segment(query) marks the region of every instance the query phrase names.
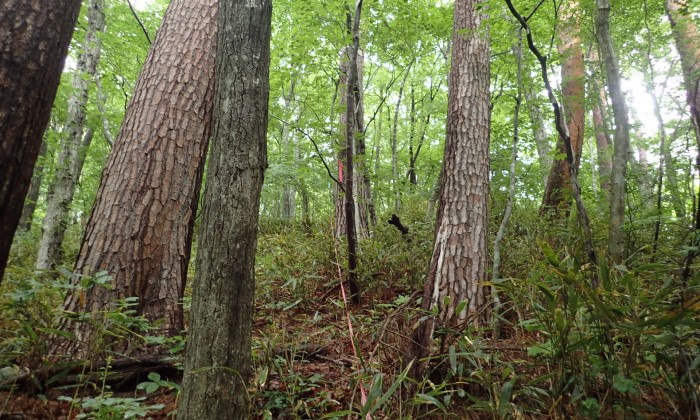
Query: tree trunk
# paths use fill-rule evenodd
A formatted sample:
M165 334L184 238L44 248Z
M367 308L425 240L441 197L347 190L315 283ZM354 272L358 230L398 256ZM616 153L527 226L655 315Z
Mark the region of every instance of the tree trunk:
M296 193L294 182L288 182L283 186L282 203L282 218L286 221L293 221L295 217L296 203L295 199ZM294 150L294 136L290 133L288 121L283 121L281 140L282 149L285 161L288 164L295 161ZM290 86L288 95L284 97L284 101L286 116L290 117L294 114L295 98L294 93L296 80L293 77L290 82Z
M220 0L219 32L216 71L217 82L215 108L215 124L208 171L196 264L197 271L192 303L192 322L187 346L183 386L178 412L178 419L247 419L249 414L248 382L251 375L251 335L255 285L254 271L260 197L267 160L266 139L268 116L270 41L272 4L267 0Z
M39 198L44 171L45 164L42 160L46 157L47 145L45 141L42 141L38 159L31 181L27 196L26 196L19 224L19 229L26 231L30 231L32 226L33 218L37 203Z
M68 116L63 131L56 171L48 190L46 214L43 223L36 264L36 268L42 270L53 269L62 262L62 244L68 224L69 213L84 161L80 156L85 156L85 150L81 150L84 128L86 120L86 109L89 97L89 83L95 76L101 53L101 35L105 30L104 0L90 0L88 4L88 25L84 43L72 80L72 92L68 102Z
M559 52L562 62L562 100L572 148L574 155L574 171L578 172L580 165L580 160L583 148L585 112L585 69L580 34L580 8L577 1L564 3L562 14L562 20L559 31ZM541 213L550 212L558 213L561 209L568 213L572 197L569 164L566 157L554 160L546 186L541 209ZM559 136L557 143L557 153L562 156L566 156L565 141Z
M139 77L121 129L109 156L76 262L75 271L82 275L92 275L103 270L113 277L111 287L96 286L86 290L75 290L65 300L65 310L79 313L93 313L111 308L115 300L138 296L137 314L152 322L160 320L158 333L162 335L176 335L183 329L182 300L190 254L190 248L205 156L211 127L214 85L215 43L217 4L215 0L176 0L169 5L160 29ZM72 354L76 358L89 356L92 331L86 323L74 323L65 326L76 334L76 341L57 345L53 354Z
M603 193L604 197L608 197L610 190L610 178L612 169L611 150L612 141L610 139L608 126L606 122L607 108L607 96L603 87L599 82L599 70L601 66L596 48L591 48L589 55L593 69L594 77L591 78L592 82L592 90L593 99L592 112L592 117L596 142L598 171L599 172L600 186Z
M681 59L681 63L687 95L687 101L691 110L691 117L695 126L700 126L700 121L695 121L695 110L700 110L700 34L686 3L681 0L666 0L666 6L667 14L671 23L673 37L675 41L675 45ZM697 141L700 145L700 138L696 138Z
M347 155L347 144L343 145L338 155L339 181L344 184L349 173L353 173L354 178L353 183L355 226L355 231L359 238L368 238L370 234L369 226L372 200L369 185L369 179L364 159L366 154L363 131L363 110L362 95L363 55L359 50L356 71L357 85L354 89L353 107L348 107L346 91L349 81L350 63L350 48L344 48L340 53L340 75L338 88L340 95L340 108L350 109L354 120L348 124L348 112L339 113L339 125L345 129L344 136L347 142L347 126L353 127L353 136L352 151L359 159L353 160L354 164L353 168L348 168ZM346 235L347 227L346 228L345 193L336 186L334 191L335 201L335 216L336 221L335 234L336 238Z
M111 130L110 125L109 119L107 117L106 105L107 101L106 95L104 93L101 82L101 74L96 74L94 79L97 90L97 106L99 111L101 115L102 125L102 132L105 140L108 144L111 149L114 143L114 137Z
M360 304L360 289L357 280L357 240L358 232L356 219L362 219L356 210L356 202L354 157L355 139L358 123L358 115L355 108L361 106L357 92L360 88L359 82L360 68L358 64L359 48L359 23L361 15L362 0L356 0L352 26L353 44L346 50L348 55L347 74L347 83L345 88L346 106L346 123L345 128L346 146L345 150L347 171L345 183L345 200L346 230L348 253L348 283L352 300L355 305Z
M700 37L697 26L692 18L692 14L685 3L678 0L666 0L666 10L671 23L672 31L676 46L680 56L691 119L694 127L696 143L698 150L695 161L696 170L700 170ZM695 194L695 189L692 185L690 190L693 195L693 214L694 219L693 226L694 232L691 236L690 250L684 258L683 269L681 275L682 288L685 289L691 276L693 260L697 257L698 253L697 249L700 244L697 233L700 229L700 201L700 197ZM696 412L700 412L700 407L695 407ZM683 297L687 293L683 289Z
M482 309L488 300L484 283L487 279L488 180L490 111L489 83L490 72L488 35L479 27L486 18L483 12L484 1L475 0L458 0L455 4L453 38L453 55L449 86L447 130L443 163L442 182L433 253L424 290L422 309L429 313L437 306L437 315L422 322L414 332L413 357L422 359L430 353L432 339L436 326L457 327L468 319L476 327L486 325L488 313ZM413 376L421 376L423 363L417 363ZM456 311L462 302L467 302L461 312Z
M552 158L550 155L551 149L545 128L544 121L544 117L536 101L537 96L531 87L530 89L524 89L524 95L526 99L528 115L531 123L534 139L538 154L539 169L543 177L543 185L547 185L548 176L547 172L552 165Z
M60 80L61 73L81 4L79 0L56 0L44 3L22 0L7 0L0 3L0 51L0 88L2 92L0 99L0 285L3 276L14 234L20 219L24 202L31 180L35 163L40 150L43 134L49 120L51 108Z
M414 110L413 87L412 89L411 120L411 134L409 138L409 168L407 176L411 185L416 186L418 185L418 179L416 169L416 163L421 151L426 138L426 134L431 118L431 110L426 113L418 143L414 152L413 141ZM434 88L431 80L429 97L430 109L432 109L432 105L437 94L440 90L442 84L441 79Z
M610 220L608 242L608 250L611 258L616 264L620 264L624 261L625 247L624 223L625 203L626 172L629 147L629 125L628 112L621 86L621 77L618 64L609 30L609 22L610 4L609 0L597 0L598 13L596 20L596 26L601 55L605 67L607 83L610 94L615 122L613 162L611 176L610 209Z

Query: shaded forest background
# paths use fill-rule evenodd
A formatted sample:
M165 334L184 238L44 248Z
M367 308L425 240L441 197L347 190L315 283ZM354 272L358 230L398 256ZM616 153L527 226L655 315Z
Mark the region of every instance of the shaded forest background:
M436 328L422 376L411 375L411 332L439 309L420 306L434 248L444 155L454 8L452 2L425 0L375 0L365 2L360 25L355 141L364 145L357 153L358 233L356 279L361 303L353 304L340 285L346 281L347 245L341 188L346 130L347 50L352 41L353 2L275 0L272 14L266 171L260 201L256 257L251 379L246 386L254 418L334 418L371 415L380 418L635 417L700 418L700 361L698 247L698 138L694 124L700 42L697 30L700 4L693 1L611 0L609 30L621 77L629 146L616 151L623 131L601 45L600 10L605 1L519 1L513 7L527 19L525 32L504 1L472 2L488 13L487 24L460 35L490 41L489 111L486 276L477 280L489 303L477 307L451 302L467 318ZM125 1L105 0L102 23L89 15L95 0L83 5L0 290L0 416L17 412L89 416L164 416L176 408L189 325L203 202L180 217L183 231L174 259L186 256L181 319L150 315L172 309L146 306L146 296L119 296L90 321L90 345L55 344L81 330L65 312L99 288L122 287L117 273L93 269L81 250L105 168L137 89L138 78L169 3L159 0L135 8ZM51 197L64 179L75 187L63 202L65 234L50 236ZM66 152L76 115L70 99L82 88L86 100L75 152ZM197 197L204 192L206 168L192 168L190 181L171 181ZM553 96L565 113L558 119L542 78L542 67L550 79ZM109 363L126 355L140 361L126 373ZM72 359L99 353L98 361L75 370ZM93 33L99 41L97 60L85 55ZM195 2L214 26L212 2ZM527 35L547 60L543 65L528 47ZM206 128L194 153L206 156ZM159 213L130 215L159 224ZM196 88L213 96L208 78ZM81 76L78 69L92 59L94 68ZM616 185L621 208L611 210ZM168 67L154 67L153 74L166 74ZM624 159L622 171L613 159Z

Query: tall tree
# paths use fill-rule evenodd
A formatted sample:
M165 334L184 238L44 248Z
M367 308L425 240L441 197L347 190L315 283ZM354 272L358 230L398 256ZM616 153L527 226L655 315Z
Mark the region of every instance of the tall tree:
M62 255L61 248L67 226L70 208L83 165L86 151L82 146L90 82L95 76L101 53L101 36L105 28L104 0L89 0L87 13L88 25L83 45L72 80L72 92L68 101L68 116L63 130L56 171L48 192L46 213L43 223L36 264L37 269L50 269L61 263Z
M690 115L695 131L695 136L698 153L696 157L696 169L700 169L700 33L696 24L692 19L687 3L681 0L666 0L666 9L671 25L675 44L681 58L681 63L686 91L687 102L690 109ZM700 195L697 195L697 201L694 205L694 229L696 234L691 236L691 249L697 249L699 242L697 233L700 229ZM697 250L691 251L686 254L681 278L685 287L691 275L691 264L698 254Z
M354 159L355 155L355 141L357 134L358 121L359 117L356 109L362 106L359 90L361 86L359 82L360 68L358 63L359 49L359 27L363 0L356 0L355 5L351 31L353 41L348 50L347 85L344 92L346 99L346 120L345 131L346 145L345 150L347 171L345 185L345 200L346 230L348 253L348 282L354 304L360 304L360 291L357 280L357 241L358 231L357 226L360 222L361 216L356 208L356 180Z
M350 60L351 48L347 47L341 50L339 62L340 75L338 89L340 107L346 111L339 113L339 124L343 132L342 138L346 141L341 146L338 154L339 176L340 181L346 183L349 172L353 174L353 197L355 221L355 231L360 239L370 237L370 227L371 213L370 209L371 197L367 167L365 163L365 143L363 133L364 106L362 94L363 60L363 53L359 50L355 68L351 67ZM336 199L336 218L335 237L345 236L347 232L346 221L347 214L345 210L346 192L336 187L334 192ZM347 149L348 128L352 129L352 152L356 158L353 162L353 168L349 168L348 164ZM353 90L353 106L348 105L346 92L349 87ZM356 77L355 85L350 84L349 77L351 71L355 73Z
M598 56L597 48L591 48L589 54L594 77L591 78L592 82L591 92L593 105L592 108L592 118L596 142L598 170L599 174L600 186L603 192L603 196L607 197L610 190L610 178L612 169L611 150L612 143L606 121L607 109L607 95L599 77L601 65Z
M298 153L295 143L295 138L294 134L290 129L290 123L286 120L282 122L281 142L282 152L286 163L296 162ZM282 195L282 218L287 221L294 220L296 213L296 189L293 181L284 185ZM296 80L293 75L290 81L289 93L283 97L285 111L288 118L293 115L296 102L295 95L295 90Z
M685 86L687 100L691 113L691 118L696 129L696 141L700 146L700 122L698 120L700 109L700 33L696 24L693 20L687 2L683 0L666 0L666 10L671 24L674 41L681 59L681 64Z
M583 148L585 111L585 70L580 33L580 16L581 10L577 0L562 3L561 17L562 21L559 27L559 43L558 48L562 63L561 71L562 85L562 101L572 149L574 156L574 166L573 170L578 171L580 164L580 159ZM572 196L569 164L565 156L554 160L546 186L541 210L546 212L569 208ZM557 155L566 156L565 141L559 136L557 143Z
M86 291L76 290L68 295L64 306L67 311L79 313L93 313L110 307L116 299L139 297L137 313L152 321L159 321L160 334L177 335L183 328L182 300L190 254L190 248L205 156L211 128L213 101L217 1L213 0L175 0L169 6L142 70L120 131L108 159L75 265L75 273L91 275L104 270L113 277L111 287L95 286ZM65 327L75 332L76 340L59 344L53 353L72 351L75 357L86 357L89 350L91 330L87 323L73 323Z
M0 3L0 68L0 88L2 92L0 99L0 285L4 273L14 233L18 225L36 161L41 145L43 133L49 120L51 107L56 94L62 69L81 4L80 0L55 0L45 4L24 0L8 0Z
M628 111L621 85L621 77L618 61L614 49L609 27L610 0L596 0L597 6L596 26L599 46L605 70L606 78L611 100L615 122L613 159L611 175L610 206L610 220L608 242L608 253L615 263L620 264L624 260L625 246L624 226L626 174L630 133Z
M216 74L215 124L205 191L203 212L196 265L197 273L193 296L191 333L187 346L183 387L178 414L179 419L247 419L249 403L247 385L251 372L251 335L255 285L254 271L260 195L267 159L266 138L268 110L271 19L272 5L269 0L220 0L219 29Z
M413 356L419 360L428 355L436 326L457 327L469 318L474 325L483 326L487 321L487 311L480 311L487 302L487 295L485 286L487 265L488 191L490 108L489 86L490 82L489 43L487 34L483 27L486 17L484 10L485 2L481 0L456 0L454 15L452 67L450 71L447 126L439 204L433 253L423 293L422 309L430 312L437 308L437 317L428 317L414 332ZM417 363L414 376L422 374L421 363ZM466 302L461 311L456 311L462 302Z

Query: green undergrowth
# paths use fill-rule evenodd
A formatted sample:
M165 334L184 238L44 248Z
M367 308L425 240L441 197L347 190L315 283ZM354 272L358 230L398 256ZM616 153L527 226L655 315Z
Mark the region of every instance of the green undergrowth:
M263 219L260 229L256 273L256 313L253 328L254 377L249 385L254 418L378 418L691 418L700 416L700 287L697 275L681 283L679 267L689 249L680 242L662 245L654 255L643 230L631 237L641 244L624 264L613 265L599 252L599 266L589 264L579 232L573 226L542 226L541 220L517 213L503 244L503 277L494 283L504 301L500 337L491 330L474 330L438 337L425 380L411 380L407 355L411 331L421 317L418 301L432 249L433 221L426 217L424 208L407 208L400 218L411 230L407 237L386 222L390 215L383 215L371 238L361 241L359 277L363 304L349 307L352 336L339 286L345 259L344 241L333 241L330 220L307 226ZM65 280L50 280L28 268L31 250L29 239L14 256L0 294L0 374L18 373L28 362L39 362L46 353L46 335L56 333L56 320L66 289ZM179 385L168 378L150 374L130 395L118 394L94 380L79 393L66 392L61 402L86 418L113 418L164 415L175 410ZM183 343L148 336L149 324L131 310L134 302L124 302L103 315L103 340L120 333L138 345L153 343L174 349L173 357L182 358ZM605 234L601 227L593 225L597 244ZM2 393L2 412L11 399ZM169 401L153 400L155 395L168 395Z

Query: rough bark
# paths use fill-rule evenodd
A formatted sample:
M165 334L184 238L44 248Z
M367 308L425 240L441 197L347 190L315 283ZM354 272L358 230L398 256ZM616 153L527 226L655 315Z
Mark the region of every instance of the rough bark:
M624 260L625 244L624 226L626 175L630 133L628 111L621 85L621 77L618 62L614 50L609 28L610 0L597 0L598 13L596 19L596 26L601 55L605 69L607 83L613 110L615 126L614 135L614 148L611 178L610 203L610 220L608 240L608 251L610 256L615 263L620 264Z
M72 91L68 101L68 115L61 138L60 150L58 156L56 171L48 190L46 215L43 221L36 264L36 268L45 270L54 268L62 262L62 244L68 224L69 213L82 168L86 150L81 150L84 128L86 121L86 109L89 97L89 86L96 73L102 49L101 36L105 28L104 0L90 0L87 6L88 25L82 50L72 80Z
M248 383L251 373L251 335L255 285L254 271L260 194L267 162L266 139L268 116L270 44L272 3L267 0L220 0L219 32L216 65L217 84L215 106L215 125L208 169L196 264L197 272L192 303L192 322L187 346L183 386L178 413L178 419L249 419Z
M32 230L31 229L34 214L41 190L41 186L44 173L44 164L42 161L46 155L47 147L46 142L42 141L38 159L31 181L30 185L24 204L19 224L19 229L26 231Z
M80 0L57 0L49 2L41 2L37 0L7 0L0 3L0 84L0 182L0 284L2 279L14 234L19 222L35 164L42 142L42 136L49 120L51 108L60 80L61 73L81 4Z
M142 70L120 131L108 159L75 265L76 274L91 275L105 270L112 278L111 287L94 286L86 290L76 290L67 296L64 306L68 312L91 313L111 308L116 299L138 297L137 314L157 324L161 335L176 335L183 329L182 299L189 261L191 241L205 155L211 127L213 103L217 4L215 0L176 0L169 5L160 29ZM87 323L70 323L65 327L75 333L75 341L57 344L54 354L71 354L75 358L87 358L93 331Z
M485 17L483 0L459 0L455 3L453 37L453 54L449 85L447 129L444 154L439 208L436 224L436 234L431 262L424 289L422 309L429 313L437 307L437 316L427 318L413 333L413 354L418 360L430 354L433 335L436 326L457 327L468 319L477 327L485 325L489 315L483 310L487 301L486 282L488 258L487 249L489 140L490 114L489 80L490 74L488 34L481 27ZM420 376L422 363L415 363L414 376ZM456 312L461 302L467 302L462 311Z
M578 171L580 166L580 160L583 148L585 113L585 68L580 33L580 8L577 1L563 3L562 18L558 35L559 39L558 48L562 63L561 75L562 79L562 101L572 149L574 156L574 171ZM541 211L557 213L561 210L568 211L572 199L570 169L567 158L554 159L546 186ZM566 147L564 139L559 137L557 143L557 155L566 156Z

